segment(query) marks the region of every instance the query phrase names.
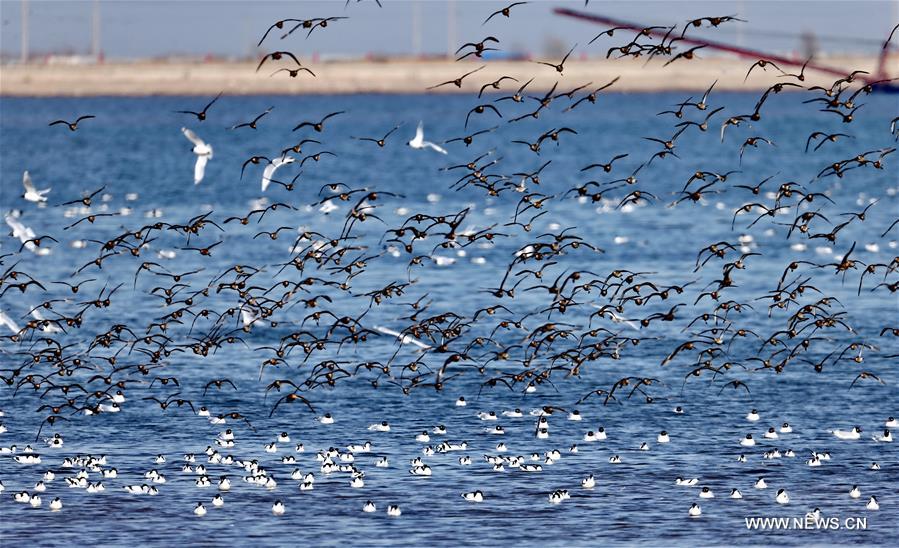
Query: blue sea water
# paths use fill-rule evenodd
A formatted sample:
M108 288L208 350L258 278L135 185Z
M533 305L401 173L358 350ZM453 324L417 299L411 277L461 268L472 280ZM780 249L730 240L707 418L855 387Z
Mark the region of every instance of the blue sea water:
M895 145L888 123L898 107L891 97L871 95L851 125L802 102L810 93L773 95L761 120L719 133L724 117L753 111L757 95L712 92L709 109L725 106L705 134L690 127L677 141L677 158L656 159L638 172L638 184L610 191L596 204L565 192L592 179L603 182L628 176L660 148L643 137L669 138L681 120L657 114L686 98L681 94L608 94L565 114L561 98L536 119L506 124L529 107L502 102L503 121L486 112L463 127L466 112L480 101L470 96L222 97L202 124L174 111L202 107L203 98L1 99L0 104L0 187L4 212L18 209L20 222L59 241L45 257L19 250L20 242L3 234L3 266L31 274L47 289L6 290L1 309L23 326L31 308L48 299L66 299L53 309L73 315L106 288L117 287L109 308L86 310L82 326L51 336L94 367L68 379L105 391L96 373L130 380L121 413L88 416L64 410L65 421L44 428L41 437L62 433L65 447L51 449L34 436L48 412L39 406L65 398L25 384L0 385L0 447L32 445L44 462L29 466L0 454L0 541L41 545L338 545L520 544L524 545L893 543L899 506L897 444L874 442L888 416L899 416L896 338L880 331L899 322L896 296L878 282L896 283L897 273L868 275L859 291L859 270L844 275L806 265L787 279L812 277L802 305L833 295L833 309L853 331L838 327L818 332L809 349L777 374L751 359L776 352L754 337L736 338L714 364L734 363L730 371L687 378L697 351L660 365L667 355L705 326L686 324L715 305L695 298L722 273L720 258L695 271L698 250L717 241L742 242L753 253L723 297L746 305L727 320L766 339L799 307L769 313L770 293L791 260L833 264L854 245L853 257L865 263L891 263L899 228L881 237L897 216L895 157L836 176L815 178L830 162ZM355 225L348 258L367 257L364 272L350 281L353 296L318 284L296 299L326 294L314 310L300 303L275 311L276 326L257 325L201 358L185 347L162 358L150 375L118 370L98 358L118 351L116 367L150 363L141 343L89 348L96 335L124 323L139 337L173 307L150 292L173 281L136 270L143 260L175 273L203 270L184 278L190 292L213 288L193 309L240 307L234 291L217 292L215 278L238 263L264 269L250 280L257 296L278 280L347 278L310 263L303 273L277 266L289 261L297 227L337 237L357 196L326 215L319 210L323 185L339 182L380 191L373 217ZM510 362L489 362L491 346L470 349L472 359L448 366L445 389L407 386L414 374L399 367L416 359L415 348L373 333L361 344L329 345L306 360L298 347L280 367L262 367L282 338L303 328L323 337L334 318L308 319L319 309L361 318L362 325L403 330L418 298L431 303L423 317L450 312L469 318L480 308L502 303L512 311L482 316L448 347L461 352L475 336L488 336L499 321L531 313L521 329L499 330L501 345L522 344L529 332L550 320L581 335L590 325L642 341L579 367L579 378L558 370L533 393L483 383L504 373L520 371L526 348L514 349ZM602 279L614 270L631 270L660 286L692 284L682 293L619 313L632 321L683 303L673 322L653 321L647 328L588 316L609 298L584 292L566 314L540 312L553 300L532 276L519 286L514 299L493 297L518 249L567 228L602 251L579 248L554 258L541 283L579 269ZM807 207L829 217L809 232L826 232L875 200L864 221L855 218L832 243L786 232L796 213L761 218L733 213L746 202L773 203L734 185L756 185L768 176L770 192L789 180L826 196ZM552 160L528 191L550 196L530 233L508 225L523 194L509 190L493 198L477 187L451 188L466 170L446 170L490 151L488 172L516 178ZM502 232L489 244L439 250L437 235L415 245L415 254L392 253L383 233L416 213L451 216L468 208L460 229ZM279 483L275 491L242 482L240 467L208 464L213 487L196 488L196 474L181 473L181 454L202 452L229 426L236 432L237 446L220 452L259 461ZM387 362L395 355L390 376L367 372L304 392L318 413L297 404L272 407L288 389L265 391L274 379L306 380L315 364L332 358L351 371L361 362ZM182 223L205 212L224 229L208 226L190 240L165 230L136 257L126 252L77 273L111 237L155 222ZM800 517L817 506L827 516L868 518L864 531L748 531L747 516ZM240 166L252 155L274 156L303 137L318 139L296 157L327 150L337 155L282 167L276 178L287 181L302 171L292 192L276 184L260 193L261 165ZM65 486L62 457L103 453L119 475L98 495ZM356 455L356 466L365 471L365 488L351 489L348 474L321 475L316 451L371 440L372 453ZM496 472L482 459L502 440L514 456L560 449L562 458L539 473ZM3 376L53 373L50 365L28 362L43 344L37 332L20 342L0 341ZM239 412L250 420L213 425L181 406L164 411L151 400L177 394L217 413ZM735 172L698 201L670 205L695 171ZM475 138L473 145L446 144L448 155L405 147L422 119L426 138L437 143L497 124L501 129ZM424 456L415 434L445 424L449 441L468 441L468 451ZM215 148L203 182L193 185L194 154L180 127L188 126ZM187 318L167 331L172 347L194 343L213 328L213 320ZM642 395L621 387L616 402L583 395L629 376L658 379ZM31 489L48 468L58 472L38 509L12 502L12 493ZM552 414L549 439L536 439L534 410L546 405L581 411L583 422L567 421L563 410ZM62 229L88 213L60 204L102 187L89 212L120 214ZM147 482L143 474L154 467L168 476L156 497L129 495L122 486ZM52 187L46 208L20 199L22 171L28 170L38 188ZM477 411L524 409L522 419L499 417L506 435L489 435ZM854 135L805 154L805 140L813 130ZM275 202L291 204L246 225L223 220ZM402 294L370 307L369 290L412 281ZM512 139L533 141L547 129L574 129L542 144L539 156ZM95 114L73 133L47 122L76 113ZM235 483L221 509L209 504L222 474ZM448 354L428 353L421 368L431 384ZM289 473L296 468L316 474L315 490L301 492ZM658 198L634 207L615 208L634 187ZM454 258L453 264L408 266L413 254ZM828 430L862 426L862 441L838 441ZM226 129L274 106L255 131ZM292 127L339 110L320 133ZM579 169L625 152L610 174ZM409 460L421 456L434 470L428 478L410 475ZM772 139L774 146L749 147L739 159L740 143L754 134ZM762 432L788 421L795 433L764 441ZM262 449L284 430L293 438L272 455ZM829 451L832 458L816 469L805 464L812 451ZM401 123L384 148L351 137L379 137ZM585 444L583 434L603 425L608 440ZM306 446L294 465L279 462L299 441ZM569 489L572 498L554 506L546 498L555 489ZM797 458L762 459L763 451L794 449ZM219 242L208 258L180 248ZM149 385L155 376L178 376L180 387ZM207 382L224 377L238 387L206 390ZM466 503L460 493L483 490L484 503ZM93 279L76 295L59 283ZM677 476L701 478L696 488L674 486ZM554 351L534 359L532 369L547 368ZM369 432L366 426L386 419L390 433ZM778 488L790 491L789 506L773 502ZM877 374L884 382L863 379L848 387L862 370ZM760 441L753 449L738 445L748 432ZM399 519L384 514L388 503L403 507ZM693 501L703 506L700 519L686 516ZM756 407L763 420L749 424L743 416ZM201 519L191 512L200 500L210 509ZM696 496L704 484L717 495L709 501ZM278 518L269 510L276 499L288 510ZM592 473L597 487L583 490L579 481ZM56 495L64 501L61 513L47 509ZM880 511L864 509L871 494L879 499ZM670 432L671 444L654 442L661 429ZM376 501L377 513L361 513L365 500ZM256 233L286 227L277 240ZM336 418L331 426L315 420L326 411ZM457 465L461 453L473 457L471 467ZM742 490L743 500L727 499L731 487ZM848 498L852 485L862 488L862 499ZM382 455L390 459L390 468L373 467ZM686 118L701 120L706 114L688 109ZM831 354L820 374L811 366ZM556 341L561 352L578 341ZM761 475L770 488L752 488ZM867 346L841 353L853 341ZM738 379L748 390L725 385Z

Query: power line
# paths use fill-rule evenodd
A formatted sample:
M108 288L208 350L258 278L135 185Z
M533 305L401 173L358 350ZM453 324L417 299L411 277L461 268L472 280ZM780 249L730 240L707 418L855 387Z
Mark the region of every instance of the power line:
M28 13L29 9L28 4L28 0L21 0L21 34L20 57L21 63L27 63L29 55L29 26Z
M100 5L99 0L93 0L92 13L91 35L92 49L92 55L95 61L99 62L101 54L100 45L101 34L100 23L101 22L100 15Z
M456 7L455 0L447 0L447 51L446 55L449 59L453 57L456 46Z
M417 57L421 55L422 41L422 34L421 30L422 24L421 4L419 0L415 0L412 7L412 51L414 56Z

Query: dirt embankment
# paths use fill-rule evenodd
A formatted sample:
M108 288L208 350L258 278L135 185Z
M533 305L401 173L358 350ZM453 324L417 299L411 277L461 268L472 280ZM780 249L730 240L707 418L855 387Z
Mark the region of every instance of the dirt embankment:
M773 69L755 69L747 82L743 80L752 61L730 58L708 58L703 60L679 61L664 68L664 60L647 62L643 59L568 61L562 76L551 68L528 61L453 62L408 60L323 62L308 64L317 77L301 72L295 78L284 72L270 76L278 65L266 63L257 74L255 64L247 62L144 61L127 63L111 62L100 64L8 64L0 67L0 96L84 96L209 95L224 91L229 94L422 93L430 86L454 79L482 65L484 69L462 81L462 86L446 85L430 92L477 92L482 85L507 75L524 82L534 76L530 91L548 90L558 80L560 93L587 82L597 87L620 75L614 89L621 91L704 90L717 78L716 90L745 90L762 89L774 83L795 80L782 77ZM834 57L817 61L837 69L876 71L876 59L861 57ZM832 83L837 76L807 70L806 85ZM893 60L887 72L899 75L899 60ZM503 89L513 88L515 83L505 80Z

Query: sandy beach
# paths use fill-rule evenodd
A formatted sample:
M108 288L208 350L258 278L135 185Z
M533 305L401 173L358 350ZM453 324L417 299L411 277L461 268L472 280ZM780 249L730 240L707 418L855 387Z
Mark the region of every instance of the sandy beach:
M718 90L761 90L776 82L789 81L770 68L766 73L756 68L747 82L743 81L751 60L726 57L676 62L666 67L663 60L627 59L570 60L561 76L551 68L526 61L455 62L440 60L411 60L302 62L316 73L316 78L304 72L293 78L285 72L270 76L279 63L267 63L257 74L255 62L189 61L155 61L88 63L77 64L60 62L51 63L7 64L0 67L0 96L132 96L155 95L208 95L221 92L238 95L266 94L424 93L428 87L456 78L483 65L484 69L464 80L460 88L447 84L430 93L477 92L482 85L507 74L524 82L533 77L531 91L547 90L558 80L560 93L590 81L598 87L619 76L614 88L619 91L704 90L716 78ZM876 71L876 57L847 57L819 58L820 65L842 69ZM807 85L832 83L837 76L809 70L806 78ZM899 74L899 59L894 57L887 67L889 74ZM504 89L512 88L511 82L505 81Z

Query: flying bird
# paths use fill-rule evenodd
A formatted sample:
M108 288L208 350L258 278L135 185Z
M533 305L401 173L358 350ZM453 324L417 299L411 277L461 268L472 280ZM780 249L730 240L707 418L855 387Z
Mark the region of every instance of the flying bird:
M207 163L213 156L213 150L212 146L208 144L198 137L192 130L182 127L182 132L186 138L194 144L192 151L197 156L194 171L194 185L198 184L203 180Z
M15 334L20 333L20 329L13 319L2 310L0 310L0 326L4 326L6 327Z
M406 144L413 149L419 149L430 148L443 154L447 154L447 151L443 148L429 141L424 141L423 122L420 121L417 127L415 137Z
M84 115L79 117L73 122L69 122L61 119L51 122L48 126L52 126L61 124L67 126L69 130L73 132L77 130L79 122L83 120L95 118L97 116L91 115Z
M202 110L198 112L189 110L184 110L174 111L177 113L184 113L194 115L200 122L204 121L207 117L207 112L210 107L222 96L223 92L220 93L207 104L206 104Z
M270 107L254 118L252 121L248 122L240 123L230 128L232 130L238 129L242 127L248 127L256 131L258 121L272 111L274 107Z
M23 178L22 183L24 187L25 191L22 197L27 201L32 202L39 203L47 201L46 194L50 192L51 188L39 190L35 187L28 171L26 170L23 174Z
M450 80L427 88L425 89L430 90L435 89L443 86L452 84L458 88L461 88L462 83L463 79L470 75L478 72L487 66L481 66L481 67L466 73L459 77L453 80Z
M261 189L264 193L272 181L272 178L276 170L282 166L288 164L293 163L296 159L285 154L269 162L264 169L261 184Z
M297 67L302 67L302 65L295 55L291 52L287 51L276 51L263 56L262 58L257 66L256 71L257 73L262 67L266 61L270 59L275 61L280 60L285 56L290 57L295 63Z
M573 51L577 47L576 43L565 55L559 63L557 64L541 61L535 61L536 63L552 67L561 74L564 68L564 64Z
M312 127L315 132L321 133L323 130L325 121L335 116L346 113L344 111L339 111L330 113L323 117L320 121L316 122L305 121L301 123L294 127L292 131L296 131L304 127Z
M510 12L511 8L521 5L527 4L527 2L515 2L505 7L490 14L485 20L482 24L482 26L489 22L494 16L501 15L505 17L510 17Z
M380 138L364 137L354 137L352 138L361 141L369 141L375 143L378 147L382 148L386 146L386 142L389 136L399 129L400 125L396 125L384 135L384 136Z
M22 243L24 248L38 255L49 255L50 249L43 247L39 247L35 242L37 235L31 228L25 225L12 215L5 215L6 224L12 229L12 236L18 239Z

